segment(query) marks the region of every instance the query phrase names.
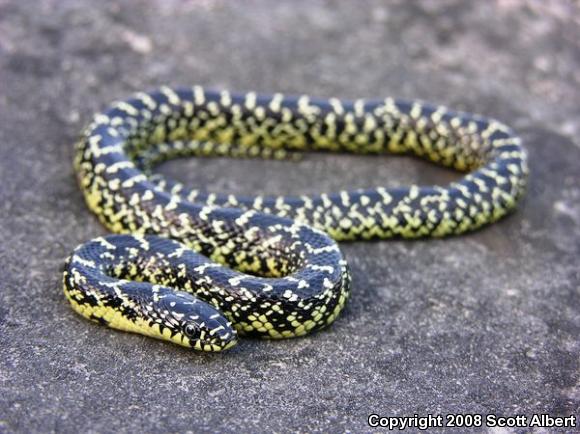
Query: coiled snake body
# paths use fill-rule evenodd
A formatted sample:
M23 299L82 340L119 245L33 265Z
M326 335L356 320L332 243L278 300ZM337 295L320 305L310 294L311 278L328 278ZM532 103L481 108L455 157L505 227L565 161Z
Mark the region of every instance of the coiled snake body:
M243 95L209 91L199 87L175 90L166 87L152 93L140 93L128 101L119 102L95 117L78 142L75 166L88 206L112 232L125 233L95 239L78 247L65 264L64 291L73 308L87 318L119 329L140 333L206 351L217 351L234 346L238 334L275 338L301 336L331 324L344 307L350 288L349 268L334 240L400 237L438 237L465 232L497 220L513 209L524 190L527 171L526 156L519 139L501 122L425 104L388 99L380 101L315 100L309 97L259 96L251 92ZM284 157L288 152L309 150L361 153L409 153L467 173L460 181L444 186L412 186L393 189L379 188L310 196L274 197L266 196L245 197L202 192L151 174L153 164L174 156L197 155Z

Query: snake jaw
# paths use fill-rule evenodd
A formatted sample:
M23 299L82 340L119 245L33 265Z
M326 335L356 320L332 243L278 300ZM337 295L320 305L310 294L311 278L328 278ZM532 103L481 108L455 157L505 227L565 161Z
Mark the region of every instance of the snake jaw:
M214 316L209 318L203 323L199 333L196 337L190 338L190 345L195 349L208 352L219 352L233 347L237 342L238 336L236 331L229 322L223 316L217 317Z
M209 352L217 352L229 349L236 345L238 339L237 332L229 325L230 329L223 328L223 326L219 326L200 336L200 338L195 340L190 340L191 347L197 350Z

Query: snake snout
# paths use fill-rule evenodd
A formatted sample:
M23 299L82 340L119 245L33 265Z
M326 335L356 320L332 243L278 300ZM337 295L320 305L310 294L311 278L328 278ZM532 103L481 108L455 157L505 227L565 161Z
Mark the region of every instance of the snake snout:
M208 327L209 331L206 336L206 340L205 345L209 345L213 348L217 347L221 350L228 349L234 346L237 342L238 337L236 331L229 322L222 323L225 317L222 318L218 325L213 324Z
M179 312L178 314L181 319L181 326L184 334L187 338L190 346L194 349L204 351L220 351L232 347L237 341L237 334L232 325L224 315L214 307L202 300L190 294L177 292L175 296L179 298L180 303L175 303L172 307L174 312Z

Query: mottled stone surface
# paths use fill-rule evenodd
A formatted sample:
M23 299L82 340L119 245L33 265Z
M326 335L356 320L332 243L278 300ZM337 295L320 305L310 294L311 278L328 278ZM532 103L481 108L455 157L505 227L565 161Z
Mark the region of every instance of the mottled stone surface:
M0 349L0 431L152 431L365 431L367 414L398 415L464 412L512 415L539 412L579 415L580 253L580 10L569 1L522 1L472 2L453 0L427 2L329 1L154 1L0 0ZM65 301L60 286L62 261L77 244L105 232L84 204L71 167L72 143L93 111L136 90L161 86L199 84L212 87L346 97L388 96L419 98L497 117L519 130L530 152L530 192L518 212L502 222L468 236L436 241L390 241L342 245L353 269L354 292L346 310L332 328L305 339L279 342L245 341L227 354L206 355L91 324L73 313ZM388 157L307 156L300 162L193 160L164 164L160 171L214 191L296 193L364 186L446 182L457 175L412 159Z

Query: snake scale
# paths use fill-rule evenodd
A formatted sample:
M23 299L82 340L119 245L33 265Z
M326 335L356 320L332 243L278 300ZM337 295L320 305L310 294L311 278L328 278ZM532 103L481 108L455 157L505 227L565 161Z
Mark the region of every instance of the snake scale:
M195 87L179 89L164 88L115 103L94 118L82 134L75 152L75 169L88 206L114 235L96 238L76 248L66 262L63 280L65 294L75 311L92 320L117 329L144 334L203 351L219 351L234 346L239 335L275 338L302 336L330 325L344 308L350 292L350 270L335 241L367 239L437 237L464 233L499 219L514 209L525 188L527 173L526 154L517 136L506 126L498 121L416 101L315 99L308 96L238 94ZM242 196L193 190L151 172L158 162L180 156L214 156L283 158L297 151L329 151L369 154L411 154L466 173L459 181L443 186L410 186L395 188L377 188L307 196Z

